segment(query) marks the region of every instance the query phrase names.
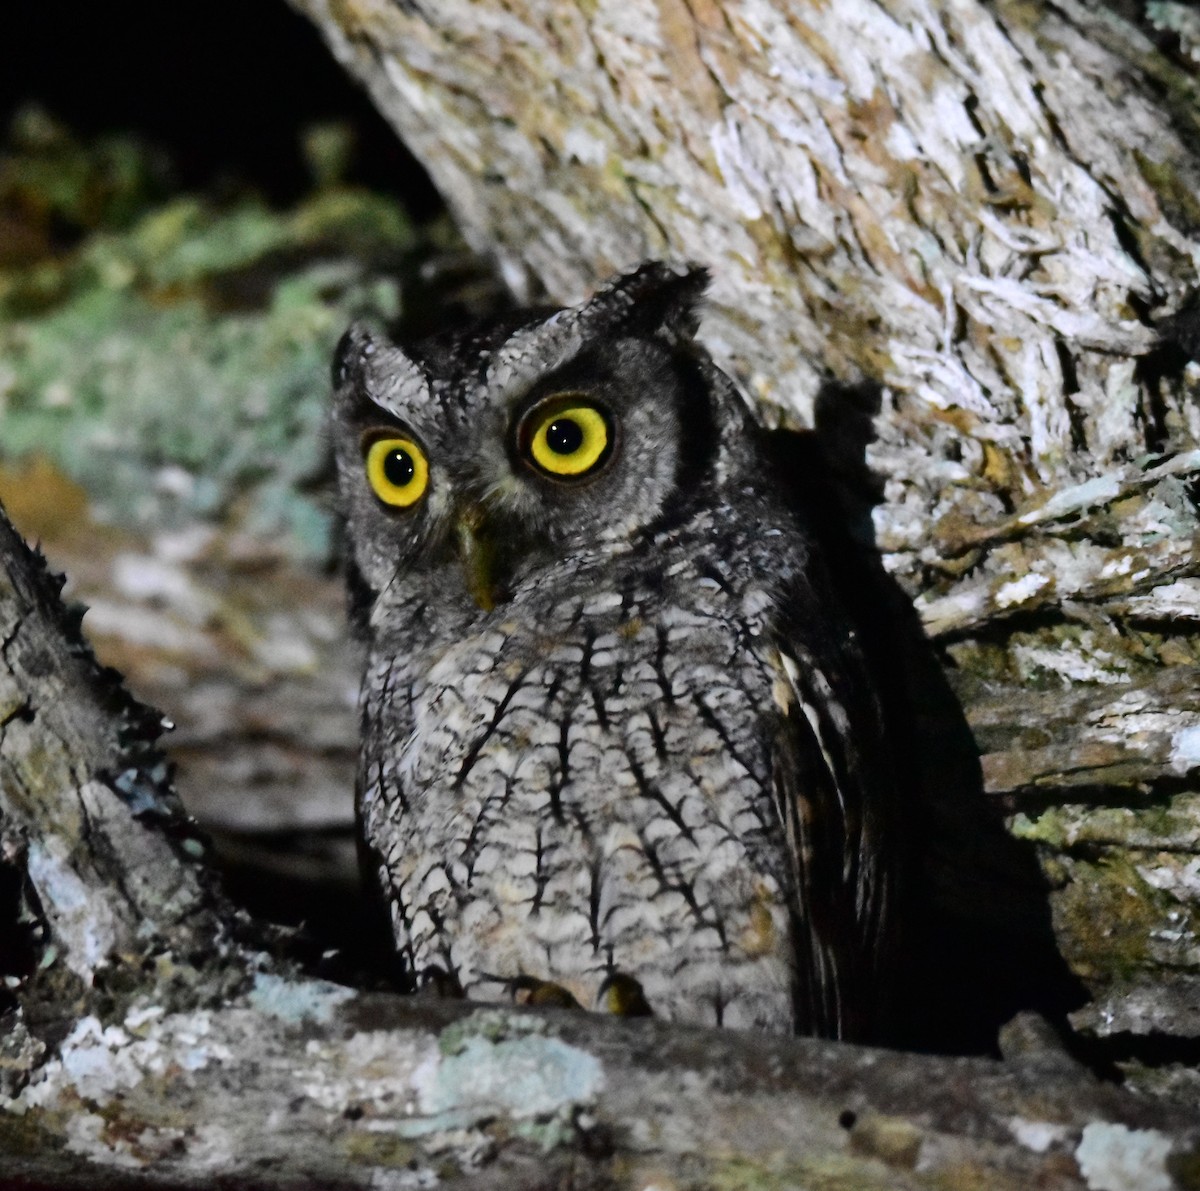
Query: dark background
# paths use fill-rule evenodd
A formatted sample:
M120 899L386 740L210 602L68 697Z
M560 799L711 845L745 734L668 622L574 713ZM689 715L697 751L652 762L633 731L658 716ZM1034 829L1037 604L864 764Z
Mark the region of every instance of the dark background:
M174 182L187 191L251 186L277 205L295 201L312 183L298 144L301 130L313 122L335 119L354 126L357 151L348 180L400 195L418 220L438 213L440 201L424 173L326 49L315 29L281 0L108 0L104 3L65 3L53 0L8 0L0 17L0 132L20 105L35 101L85 140L96 134L135 132L165 150L174 167Z

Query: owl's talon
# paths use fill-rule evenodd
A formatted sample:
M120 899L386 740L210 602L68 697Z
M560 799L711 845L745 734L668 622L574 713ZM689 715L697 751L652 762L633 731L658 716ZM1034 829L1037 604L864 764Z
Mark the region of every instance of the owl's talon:
M432 965L420 970L417 976L417 985L416 994L420 996L432 996L444 999L465 999L465 993L456 975L436 965Z
M640 1017L653 1016L653 1011L645 996L642 986L635 978L618 971L613 971L604 980L597 995L597 1007L600 1011L623 1017Z
M560 984L528 976L521 976L503 981L514 1003L522 1006L564 1008L580 1010L583 1008L572 993Z

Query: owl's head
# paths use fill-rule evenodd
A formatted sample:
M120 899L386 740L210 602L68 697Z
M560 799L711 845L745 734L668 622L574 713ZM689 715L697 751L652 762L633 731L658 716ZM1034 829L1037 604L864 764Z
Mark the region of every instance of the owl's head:
M340 487L354 546L355 563L367 586L376 594L404 576L439 574L432 590L450 598L445 581L486 609L502 599L513 580L574 550L613 552L682 512L696 486L718 471L721 443L746 415L731 386L693 342L706 271L651 262L617 279L579 307L524 315L402 349L353 326L339 344L334 363L334 427Z

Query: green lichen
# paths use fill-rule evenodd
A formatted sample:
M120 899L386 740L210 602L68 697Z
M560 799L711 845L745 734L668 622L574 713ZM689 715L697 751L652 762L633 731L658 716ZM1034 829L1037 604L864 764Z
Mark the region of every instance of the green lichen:
M574 1144L579 1135L576 1110L569 1106L550 1115L527 1120L517 1120L512 1123L511 1134L533 1144L544 1153Z
M440 1033L438 1041L439 1049L443 1056L449 1057L461 1054L470 1042L479 1039L495 1044L506 1039L546 1034L546 1022L539 1017L525 1014L513 1014L500 1009L483 1009L449 1025Z
M329 359L337 338L353 318L394 319L400 310L399 282L375 271L377 260L395 260L413 244L413 232L401 208L388 198L345 187L320 189L290 211L276 212L251 195L221 206L203 196L177 195L151 206L132 181L121 190L120 219L90 233L69 253L48 250L0 271L0 463L42 454L88 491L96 518L124 526L161 528L201 518L228 519L251 535L273 540L297 556L324 557L329 550L330 512L324 492L328 463L325 426ZM0 200L10 199L31 227L45 210L76 210L81 206L39 170L19 163L0 178Z
M1192 849L1200 833L1200 794L1184 793L1169 798L1164 803L1145 807L1097 807L1075 804L1051 807L1033 817L1020 813L1013 818L1010 829L1015 836L1058 849L1077 845L1158 850L1180 849L1186 851Z
M7 146L0 146L0 205L22 214L27 237L35 238L53 223L75 230L126 227L168 192L169 164L164 156L131 137L118 135L100 137L89 143L82 142L40 108L32 104L18 111L8 129Z
M61 1136L56 1129L55 1115L43 1111L23 1112L11 1112L6 1106L4 1111L0 1111L0 1153L11 1160L32 1159L53 1151L61 1144Z
M1173 1153L1167 1157L1166 1169L1181 1191L1200 1191L1200 1147L1193 1147L1186 1151Z
M420 1186L419 1176L424 1175L433 1183L433 1171L424 1163L422 1152L414 1142L391 1134L354 1129L345 1132L343 1144L346 1156L351 1165L356 1168L368 1167L411 1171L413 1176L413 1185Z
M1100 987L1141 977L1159 966L1162 958L1155 939L1172 921L1170 915L1178 912L1178 904L1170 895L1149 885L1137 869L1145 857L1108 851L1096 860L1060 859L1068 879L1051 897L1056 936L1063 956L1076 974L1092 986Z
M1200 229L1200 201L1188 179L1177 163L1170 161L1157 161L1136 149L1133 155L1138 169L1144 179L1154 191L1168 219L1188 235Z
M846 1153L823 1153L801 1163L754 1162L743 1159L734 1159L717 1164L703 1184L717 1191L786 1191L802 1186L810 1191L887 1191L900 1185L911 1185L902 1174L898 1179L896 1170L876 1158ZM924 1185L937 1186L936 1177Z

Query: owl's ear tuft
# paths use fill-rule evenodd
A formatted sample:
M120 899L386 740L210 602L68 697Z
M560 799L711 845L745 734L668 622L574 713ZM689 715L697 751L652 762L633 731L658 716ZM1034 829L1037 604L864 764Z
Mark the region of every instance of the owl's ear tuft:
M611 282L588 303L588 314L594 309L603 321L610 322L614 330L628 330L665 339L674 346L694 339L700 321L699 304L709 280L709 269L697 264L648 261Z
M361 369L365 359L373 354L376 350L374 339L366 326L360 323L353 323L340 338L333 354L331 373L332 383L335 391L341 389L355 372Z
M332 370L335 408L346 417L377 417L381 414L403 421L410 416L414 407L428 400L430 392L428 379L420 363L383 336L374 333L361 323L354 323L343 335L334 352Z

